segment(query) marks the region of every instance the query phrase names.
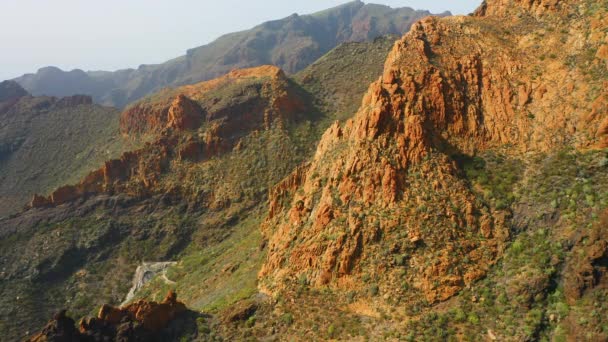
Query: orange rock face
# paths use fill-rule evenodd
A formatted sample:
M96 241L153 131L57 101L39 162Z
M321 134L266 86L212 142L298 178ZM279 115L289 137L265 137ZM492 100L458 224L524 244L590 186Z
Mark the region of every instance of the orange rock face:
M336 123L322 137L313 160L304 175L296 173L271 192L269 216L262 228L268 240L268 258L259 274L263 290L273 292L303 277L313 284L361 291L362 277L375 279L381 291L393 296L407 296L397 284L405 282L422 293L429 302L444 301L485 275L488 269L501 255L509 233L506 227L507 213L479 203L451 156L455 154L473 155L484 150L509 146L511 153L542 152L570 146L587 149L603 142L603 115L592 115L594 105L580 100L595 81L562 63L544 63L540 57L531 53L536 32L545 30L544 23L534 20L505 19L506 14L521 12L533 16L567 10L572 2L496 0L485 3L475 17L426 18L414 25L409 33L396 43L386 62L383 76L371 85L356 116L342 125ZM285 188L290 189L291 206L285 205ZM548 51L560 51L570 46L548 46ZM504 35L503 30L519 34Z
M159 94L154 98L134 105L121 114L121 130L124 134L151 133L158 137L155 141L138 150L125 153L119 159L107 161L102 168L92 172L78 184L60 187L47 198L36 195L30 204L34 208L59 205L95 194L120 192L139 197L158 192L173 191L175 187L166 190L161 183L163 174L170 171L171 162L204 162L209 158L229 152L244 137L256 131L269 129L274 125L279 125L296 120L305 107L281 70L271 66L236 70L223 77ZM240 94L239 86L248 87L248 96ZM230 90L236 88L238 100L231 99Z
M186 310L185 305L177 300L177 296L174 292L170 291L164 300L160 303L143 301L139 301L121 308L114 308L105 304L100 310L97 319L112 324L118 324L126 317L130 320L140 322L148 331L157 332L163 329L172 320L178 315ZM87 323L81 323L81 332L85 332Z
M561 6L568 1L556 0L486 0L476 12L477 15L490 15L495 16L500 15L511 14L519 9L537 15L541 15L547 12L557 11Z
M147 104L137 104L124 111L121 117L121 130L125 133L140 132L160 132L168 128L180 130L193 130L198 128L201 124L205 116L202 109L198 103L182 94L178 94L171 102L156 104L154 107Z
M27 340L33 342L67 340L71 341L92 340L98 341L109 340L122 340L126 338L130 340L149 340L164 329L181 314L187 310L185 305L178 301L175 293L171 290L161 303L154 302L140 301L121 308L117 308L107 305L101 306L98 317L84 319L80 321L78 329L74 326L74 321L65 315L65 310L60 313L39 333ZM138 323L144 329L134 328Z
M220 133L229 132L234 132L252 125L258 127L262 124L268 127L276 118L289 119L281 114L293 113L303 108L303 104L286 90L287 79L282 70L273 66L262 66L254 68L235 70L226 75L216 79L182 87L157 94L154 99L142 101L131 106L122 113L120 123L121 131L125 134L155 132L161 132L169 127L180 130L195 130L204 122L210 122L224 118L230 119L222 125ZM214 98L213 92L227 87L246 83L253 80L260 80L263 84L264 94L258 97L257 101L246 103L242 107L238 105L219 108L215 106L216 102L228 100L224 98Z
M203 112L198 103L188 98L183 95L179 95L173 102L168 111L168 126L181 130L192 130L199 127L203 118Z

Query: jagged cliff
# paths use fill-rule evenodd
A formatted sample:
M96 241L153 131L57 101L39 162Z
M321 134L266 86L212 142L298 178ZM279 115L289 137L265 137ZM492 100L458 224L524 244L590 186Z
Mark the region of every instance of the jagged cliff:
M98 171L97 179L116 173L109 187L56 207L48 202L6 222L10 224L38 220L45 225L21 231L33 233L18 250L9 239L1 240L4 284L3 293L15 294L12 284L36 295L28 276L38 285L50 279L61 285L89 289L97 285L87 273L109 261L136 266L144 255L160 261L179 259L166 273L171 282L156 278L145 285L138 294L154 299L169 286L177 288L183 301L213 314L209 320L202 320L191 338L327 340L470 340L606 340L608 245L605 232L608 206L607 93L608 68L607 1L493 1L484 2L472 17L424 18L394 45L378 78L368 88L353 119L333 123L318 141L309 121L323 122L348 115L323 115L302 107L307 95L274 67L234 72L213 82L162 92L125 110L120 131L128 137L151 136L157 140L136 154L135 161ZM348 84L332 92L334 81L313 70L343 70L330 61L321 61L297 77L305 89L321 89L323 108L331 98L344 99ZM104 291L119 300L112 276L129 274L124 268L103 274ZM84 216L84 223L63 221L63 216ZM69 265L71 259L87 260L87 264ZM333 108L340 112L348 106L343 103ZM344 58L353 51L333 53ZM64 243L63 235L77 242ZM77 299L88 291L75 291ZM314 141L316 152L307 149Z
M260 272L261 290L276 295L305 283L317 288L327 286L343 292L366 293L370 280L375 284L373 292L393 301L416 303L419 292L430 303L446 301L486 276L494 264L502 259L514 231L512 220L522 214L490 196L480 196L462 161L496 152L508 159L529 160L531 155L545 155L572 148L582 153L606 147L606 120L607 62L604 54L608 41L604 2L582 1L486 1L471 17L426 18L413 25L412 30L396 43L386 62L383 76L371 85L355 117L344 123L335 123L323 136L311 163L298 169L271 192L269 215L262 228L268 241L268 257ZM554 223L553 233L557 240L567 222ZM606 255L602 242L593 255Z
M60 205L77 199L104 193L125 193L143 198L154 193L171 193L175 196L183 190L191 192L184 186L162 183L163 175L170 172L172 162L200 162L229 151L243 138L257 130L268 130L274 125L281 125L296 121L306 108L299 92L279 68L270 65L250 69L236 70L218 79L166 91L135 104L122 113L120 121L121 132L126 135L146 134L158 137L141 149L124 153L119 159L106 161L103 167L91 173L78 184L59 187L48 196L34 195L30 205L34 208Z

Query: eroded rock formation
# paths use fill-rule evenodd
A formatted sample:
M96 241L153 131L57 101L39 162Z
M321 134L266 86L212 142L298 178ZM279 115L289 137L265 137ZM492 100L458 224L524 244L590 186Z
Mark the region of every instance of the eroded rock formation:
M158 94L155 98L142 101L123 112L121 119L121 129L124 134L151 134L158 138L141 149L124 153L120 159L106 161L103 167L92 172L78 184L62 186L47 196L34 195L29 205L34 208L59 205L95 194L120 192L139 197L145 196L155 192L174 191L162 187L162 177L171 167L171 162L200 162L230 151L244 137L256 131L269 129L274 125L280 125L297 120L306 107L297 91L279 68L270 65L256 68L235 70L223 77L210 81L183 87Z
M303 175L296 173L271 193L269 218L262 228L268 238L268 258L260 273L262 290L272 292L299 278L316 286L328 285L344 289L361 289L370 278L389 298L412 295L398 287L403 283L422 292L429 302L446 300L485 275L490 265L500 258L509 234L506 224L510 213L483 204L475 197L452 156L459 154L471 155L488 149L510 146L510 153L541 152L565 147L592 148L605 144L602 117L589 103L581 104L580 98L589 97L588 90L602 85L579 70L560 63L542 62L550 51L562 51L551 58L560 59L573 54L583 54L587 46L598 46L603 40L593 38L572 46L565 40L554 40L542 47L535 45L533 37L546 30L546 25L560 27L565 24L559 16L542 23L534 16L571 8L558 1L487 1L473 17L427 18L414 25L409 33L396 43L386 62L383 76L371 85L356 116L342 125L337 123L328 130L320 141L314 159ZM283 206L286 184L291 184L291 205ZM589 27L573 23L573 31L585 31ZM523 16L505 16L519 10Z
M57 314L40 332L27 340L31 342L56 341L129 341L160 340L160 332L167 327L169 323L187 310L185 305L177 300L176 293L171 291L161 303L156 302L140 301L121 308L116 308L105 304L100 310L96 318L88 318L81 320L77 329L73 319L66 316L65 310Z

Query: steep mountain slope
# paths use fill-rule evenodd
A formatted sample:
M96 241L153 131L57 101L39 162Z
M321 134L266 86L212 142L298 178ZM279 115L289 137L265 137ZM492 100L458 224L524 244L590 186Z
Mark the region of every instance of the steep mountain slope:
M18 99L29 94L24 89L20 85L13 81L4 81L0 83L0 103L4 103Z
M411 32L396 43L386 62L383 76L370 87L356 116L344 124L335 124L324 135L311 162L299 168L272 191L269 216L262 227L268 241L268 257L260 273L261 290L278 298L304 297L293 305L284 304L274 312L292 311L290 321L310 320L307 290L316 293L325 291L335 306L318 315L328 317L332 311L377 318L370 324L360 323L364 332L415 340L440 336L446 339L471 339L482 334L493 340L573 339L602 340L607 337L605 313L608 308L598 299L605 295L608 243L602 233L606 221L598 219L608 207L606 168L606 84L608 73L605 50L608 43L605 1L495 1L484 2L474 17L427 18L414 25ZM362 333L333 325L310 331L305 323L284 326L283 334L306 334L308 339L338 334L346 339Z
M1 222L2 304L2 330L8 332L7 336L22 336L26 329L38 328L57 310L66 306L72 315L80 317L102 303L120 304L126 295L132 274L140 261L180 260L178 264L165 274L173 283L158 278L135 296L161 300L169 287L176 287L180 297L190 307L215 313L256 292L256 279L264 254L258 247L262 243L259 225L267 210L266 197L270 188L311 155L320 135L337 116L327 111L325 94L309 93L274 67L267 67L234 71L216 80L161 92L130 106L121 114L120 131L129 136L157 136L157 141L106 163L103 168L92 173L79 184L60 188L48 197L39 196L32 202L34 208ZM334 77L319 77L310 71L311 83L325 90L333 89L335 96L360 98L366 88L349 89L348 83L364 84L381 74L381 66L392 43L388 37L372 42L348 44L329 54L320 65L335 65ZM348 109L331 104L344 117ZM359 65L363 67L355 76L349 70ZM359 57L365 64L356 59L344 59L345 55Z
M130 135L158 134L158 142L111 163L68 192L74 196L58 206L53 197L42 199L39 206L0 224L2 230L2 319L9 336L23 333L18 326L38 327L60 305L68 306L78 317L103 301L121 302L129 276L139 261L178 261L143 287L136 296L159 301L169 289L176 288L185 304L204 313L180 338L194 340L481 340L607 340L608 204L607 96L608 62L607 2L586 0L491 0L483 3L473 17L425 18L394 45L378 78L370 85L353 119L330 126L317 144L318 132L335 118L346 119L351 103L331 99L349 99L350 83L371 77L349 72L334 60L322 60L298 75L301 87L270 66L232 73L216 81L161 93L130 107L122 116L122 131ZM348 44L330 53L356 69L348 49L377 57L375 49ZM232 132L231 116L255 120L250 132ZM345 84L312 71L336 70L336 76L360 75ZM335 108L334 114L322 113L322 108ZM376 71L371 62L361 68ZM316 97L304 90L318 89Z
M170 121L156 120L158 127L147 127L158 137L140 149L125 153L121 158L107 161L101 169L92 172L77 185L60 187L48 197L37 196L32 203L33 209L3 220L0 225L2 276L0 287L2 294L2 329L10 337L24 334L28 328L41 326L53 311L66 306L79 317L105 302L118 304L125 298L130 282L130 278L140 260L159 261L174 258L191 244L197 250L224 239L246 214L257 207L268 188L303 160L296 154L287 154L296 149L284 128L298 121L300 113L306 114L299 98L299 92L277 67L261 67L242 71L229 82L218 80L187 87L174 96L159 95L157 101L149 101L136 106L138 116L153 117L158 113L155 108L168 106ZM128 118L135 115L133 109L122 113L123 131L135 134ZM234 126L235 119L250 122L249 126ZM245 180L246 172L258 172ZM268 146L265 152L257 146ZM273 166L266 171L266 163Z
M28 74L16 79L22 86L34 95L65 96L82 93L91 95L97 103L121 107L167 86L177 86L195 83L217 77L237 68L244 68L268 64L279 66L288 73L294 73L301 70L342 42L370 40L382 35L391 34L402 34L408 30L413 22L431 13L424 11L415 11L410 8L394 8L355 1L344 5L311 15L300 16L296 14L281 20L264 23L250 30L225 35L210 44L189 50L186 55L159 65L142 65L137 70L131 69L114 72L92 72L86 73L80 70L65 72L53 67L43 68L35 74Z
M371 42L351 42L342 44L303 70L294 75L293 79L305 90L313 95L313 100L320 111L327 114L328 125L332 124L334 120L344 120L350 118L357 110L361 101L361 94L364 94L369 83L382 73L383 62L390 51L394 43L399 37L392 35L378 37Z
M118 134L118 112L114 109L94 105L89 96L74 96L61 99L49 97L32 97L15 82L3 82L0 86L0 140L0 217L20 210L31 198L34 193L45 193L63 184L77 181L108 158L118 155L125 149L133 147L135 143L121 140Z

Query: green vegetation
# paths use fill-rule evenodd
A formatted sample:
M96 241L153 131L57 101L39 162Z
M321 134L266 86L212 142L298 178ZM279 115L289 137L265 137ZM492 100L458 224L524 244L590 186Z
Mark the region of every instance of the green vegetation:
M521 179L524 168L524 164L519 160L512 157L506 157L498 153L488 152L480 156L471 157L459 155L454 157L464 171L466 178L470 180L473 188L483 199L487 203L491 204L497 209L501 210L509 208L516 199L518 195L514 187Z
M345 120L353 116L360 106L362 97L371 83L376 80L382 75L384 61L398 36L386 36L377 38L373 42L345 43L339 46L294 76L294 78L303 88L314 96L314 102L321 112L327 115L326 120L330 123L336 120Z
M221 241L203 248L195 243L191 245L183 252L178 265L169 269L166 276L172 283L168 284L165 280L158 277L137 294L136 298L146 298L162 300L169 289L175 289L181 299L187 303L190 308L207 312L216 313L241 300L246 299L257 293L257 274L265 254L259 248L261 241L261 235L259 229L260 219L255 216L263 215L258 210L257 214L253 213L244 221L231 228L235 232ZM222 235L226 233L219 229L215 234ZM209 233L200 230L197 234Z
M599 214L608 208L608 178L605 167L601 165L608 151L577 152L573 150L565 150L549 155L537 155L526 168L527 176L508 186L499 185L491 179L512 169L509 162L495 163L484 163L481 158L467 162L467 174L474 184L483 184L492 189L502 188L492 193L504 193L501 198L508 198L511 192L519 192L509 207L513 212L512 230L515 234L500 263L496 265L487 277L461 293L451 305L448 313L427 312L420 319L407 324L410 339L430 338L438 335L447 340L459 340L463 335L470 340L491 333L499 339L506 337L521 340L564 340L566 333L581 335L572 324L585 330L582 334L589 340L602 339L608 334L605 319L608 308L599 298L606 295L606 290L601 287L585 295L572 306L566 298L564 284L567 273L564 266L583 251L572 249L571 236L588 234L598 223ZM484 191L478 193L486 199ZM486 180L489 172L493 175ZM496 169L487 165L495 165Z
M3 125L0 129L0 217L20 210L31 198L34 193L47 194L62 185L77 183L91 171L101 167L106 160L119 157L122 152L136 148L140 142L121 138L118 132L119 114L117 110L95 105L82 105L71 107L57 107L50 98L35 98L25 97L9 111L0 115Z

